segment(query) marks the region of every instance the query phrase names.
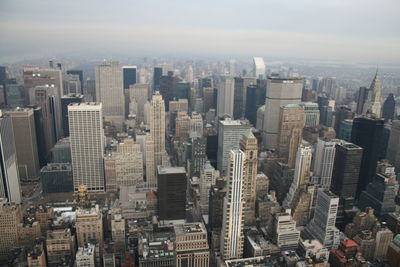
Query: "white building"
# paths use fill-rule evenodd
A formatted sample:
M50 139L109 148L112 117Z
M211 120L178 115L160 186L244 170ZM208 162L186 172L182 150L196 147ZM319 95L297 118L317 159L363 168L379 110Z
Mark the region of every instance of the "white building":
M319 189L317 193L317 197L316 206L315 210L314 217L306 227L306 234L311 236L311 237L319 240L324 246L330 250L333 249L337 249L340 242L340 231L335 227L336 219L339 203L339 197L330 192L329 190Z
M217 107L217 115L220 116L228 115L233 118L234 93L234 81L233 77L229 76L221 76L220 81L218 86Z
M296 227L296 222L292 218L290 209L288 209L284 212L276 213L274 216L273 234L273 238L277 246L283 250L293 250L297 249L298 244L300 237L300 231Z
M264 78L266 74L266 66L262 57L254 57L253 60L254 65L253 66L253 76L258 79L259 78Z
M303 80L299 78L287 78L271 77L267 79L267 89L264 120L263 126L264 138L264 146L268 149L275 149L277 145L278 134L279 128L279 122L280 108L288 104L300 104L301 100L303 84Z
M89 191L104 191L105 187L103 155L104 151L104 135L103 130L102 107L102 103L73 103L68 106L69 128L70 134L71 154L74 184L74 189L77 190L80 185L86 185Z
M363 107L363 115L367 114L368 113L376 114L377 117L380 117L381 113L381 89L382 91L380 77L380 76L377 70L374 78L368 91L368 95Z
M95 267L95 247L94 245L89 243L87 246L83 247L79 247L77 252L76 255L76 267Z
M123 76L122 69L118 62L112 61L105 61L97 66L95 70L96 86L96 101L102 103L103 107L104 119L111 122L116 126L121 129L124 121L125 115L125 106L123 86Z
M229 151L229 157L230 167L228 171L227 193L224 199L224 205L220 245L221 251L221 255L224 260L242 258L243 252L244 235L243 232L244 225L243 210L244 206L243 195L243 182L245 170L244 168L245 154L239 149Z

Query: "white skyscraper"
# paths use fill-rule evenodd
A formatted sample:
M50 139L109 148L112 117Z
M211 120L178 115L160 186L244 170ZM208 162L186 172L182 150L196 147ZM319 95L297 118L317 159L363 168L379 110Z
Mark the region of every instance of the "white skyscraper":
M221 76L220 82L218 87L217 106L217 115L219 116L228 115L233 118L234 93L234 81L233 77L229 76Z
M265 109L263 128L264 136L264 146L269 149L275 149L277 145L278 134L279 130L279 120L280 108L286 105L291 104L300 104L301 100L303 84L303 80L299 78L288 78L270 77L267 81L267 89Z
M100 65L96 66L96 72L95 76L96 80L96 101L102 103L103 107L104 119L111 122L116 126L121 129L124 121L125 115L125 107L123 83L123 76L122 69L118 62L112 61L103 61Z
M380 76L377 70L374 78L368 91L368 95L365 103L363 107L363 114L372 113L377 115L377 117L380 117L381 113L381 89L382 91L380 77Z
M77 190L80 185L86 185L89 191L104 191L105 189L103 156L104 150L104 139L102 113L102 103L73 103L68 106L68 111L70 138L73 175L74 183L74 189Z
M154 144L154 155L155 171L158 165L162 165L162 159L165 152L165 104L161 94L157 91L152 97L150 104L150 133L152 137Z
M230 259L242 258L243 252L244 235L243 232L244 225L243 210L244 206L243 195L243 180L245 171L244 169L245 155L240 149L230 150L229 157L230 167L228 172L227 193L224 199L224 204L221 237L221 246L220 244L222 258L225 260Z
M253 60L254 65L253 66L253 73L254 77L258 79L259 78L264 78L266 74L266 66L262 57L254 57Z
M317 144L314 160L314 175L318 180L318 186L328 189L330 188L333 168L336 148L335 149L336 144L340 143L342 141L338 139L327 139L319 138Z
M340 241L339 230L335 227L336 219L339 203L339 197L330 192L329 190L319 189L317 193L317 197L316 206L315 210L314 217L306 227L305 231L311 238L318 239L324 246L330 250L333 249L337 249Z

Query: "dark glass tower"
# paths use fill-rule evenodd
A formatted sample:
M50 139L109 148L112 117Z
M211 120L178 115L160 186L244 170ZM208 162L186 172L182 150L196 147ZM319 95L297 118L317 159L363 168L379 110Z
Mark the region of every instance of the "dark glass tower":
M0 66L0 85L4 85L3 86L6 84L7 78L6 71L6 67L2 66Z
M153 91L160 91L160 81L162 74L162 68L160 67L156 67L154 68L153 79L153 87L154 85Z
M395 106L396 104L394 96L391 92L386 99L383 105L382 112L382 118L386 119L385 120L385 121L392 120L394 119L395 113Z
M70 95L66 95L61 98L61 106L62 118L62 122L64 137L68 137L69 135L69 130L68 111L68 105L71 103L80 103L84 101L84 96L80 94L68 94Z
M123 69L123 83L124 89L129 89L129 86L135 84L137 81L137 70L136 66L125 66L121 69Z
M78 75L79 77L79 78L81 85L81 92L79 93L83 94L83 84L84 86L83 79L83 71L81 70L67 70L67 74Z
M377 164L381 148L381 142L384 124L384 120L366 117L360 117L353 120L352 134L351 138L351 142L363 148L364 152L363 153L359 178L357 190L357 197L366 188L367 184L371 182L375 175L376 171Z
M256 120L257 110L259 107L257 104L257 86L255 85L250 85L247 87L246 98L245 118L249 120L250 121L252 125L256 125Z
M362 114L365 101L366 101L368 94L368 89L365 87L360 87L357 98L357 106L356 113L358 114Z

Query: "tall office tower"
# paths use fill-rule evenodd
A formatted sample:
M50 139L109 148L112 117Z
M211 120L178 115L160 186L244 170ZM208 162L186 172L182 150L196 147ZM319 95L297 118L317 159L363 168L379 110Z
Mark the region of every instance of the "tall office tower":
M255 85L256 81L255 78L249 78L235 77L234 80L234 104L233 115L234 119L242 119L245 113L247 92L247 87L251 85ZM252 103L253 105L256 103Z
M43 121L45 141L47 154L49 154L51 149L56 142L56 138L54 118L54 111L51 106L49 98L54 92L54 88L46 86L38 86L34 88L35 101L35 105L41 108Z
M192 138L201 138L203 135L203 120L201 114L199 114L196 112L192 112L191 114L189 126L189 136Z
M242 258L243 254L244 234L243 235L244 221L244 197L243 186L245 175L245 166L246 156L240 149L234 149L229 152L229 161L227 189L227 193L224 199L223 217L221 234L220 245L221 255L224 260Z
M317 186L321 188L328 189L330 188L334 163L336 148L336 144L340 144L342 140L335 139L318 138L316 149L314 157L314 161L313 165L314 167L314 175L317 179Z
M136 83L136 84L130 86L129 89L129 95L130 103L136 103L137 107L137 111L136 116L138 122L143 122L144 120L144 106L147 101L148 101L149 95L149 89L150 85L148 84L140 84ZM131 113L131 109L129 107L129 113Z
M21 193L19 179L18 168L16 158L16 151L15 144L14 135L11 118L8 116L3 116L0 110L0 149L1 153L0 162L0 198L7 198L9 202L13 202L17 204L21 204Z
M74 257L73 253L75 253L75 237L71 234L71 230L69 228L65 229L59 229L51 230L47 231L46 238L46 242L47 260L49 267L56 266L68 266L73 263L73 259Z
M209 253L210 255L207 235L207 231L203 223L199 222L192 223L188 223L176 225L174 227L176 250L177 255L176 256L177 259L176 266L187 266L206 267L210 266Z
M89 191L105 191L103 155L104 151L104 139L102 113L102 103L91 103L73 103L68 106L69 125L71 149L71 153L74 182L74 190L77 191L80 185L85 185Z
M20 179L26 181L33 181L38 179L40 175L40 170L38 154L36 132L35 128L34 113L32 109L25 108L23 109L18 108L16 109L7 111L5 114L9 115L11 117L13 130L14 134L17 163L19 174Z
M337 134L340 133L340 128L341 124L344 120L351 119L349 120L353 119L355 114L351 110L351 109L346 106L341 106L337 108L335 112L335 118L334 127L335 131Z
M6 67L2 66L0 66L0 85L3 85L3 87L6 83L7 78Z
M265 106L265 111L263 128L264 136L264 146L269 149L273 149L277 147L279 124L279 118L280 108L288 104L300 104L303 84L303 80L298 78L286 78L270 77L267 81L267 92Z
M257 85L249 85L246 89L246 99L245 106L244 117L250 121L252 125L256 126L257 114L257 109L260 107L259 102L259 98L258 89Z
M297 152L298 148L301 143L303 134L304 123L304 109L296 104L289 104L280 108L279 120L278 137L278 142L277 146L278 156L285 159L290 168L294 167Z
M79 94L71 94L65 95L61 98L61 102L62 122L64 138L69 136L69 130L68 111L68 105L72 103L82 103L84 100L84 95L77 93Z
M355 118L353 121L352 133L351 142L363 148L363 154L360 171L357 190L357 196L365 189L368 183L372 181L373 177L375 176L377 163L379 158L380 147L384 124L384 120L382 119L369 118L365 117L361 117L359 118Z
M352 209L353 207L356 194L359 177L362 156L363 152L362 148L354 144L346 142L340 144L336 144L336 148L334 164L332 175L331 184L331 191L340 197L341 205L345 210Z
M276 245L282 250L295 250L297 249L300 237L300 231L296 229L296 222L292 218L290 209L288 209L283 212L279 212L274 214L273 229L273 239Z
M192 178L194 176L199 177L202 169L207 159L206 150L206 138L204 137L200 137L198 138L192 138L190 139L192 147L191 149L190 166L190 174Z
M84 93L83 90L84 84L83 75L83 71L81 70L67 70L66 74L76 75L80 78L79 79L81 87L80 86L81 91L77 92L78 93L83 94Z
M160 220L171 220L186 219L186 200L187 178L185 168L181 167L172 167L158 166L157 171L158 188L157 192L158 198L158 215Z
M312 155L312 151L311 146L301 144L298 149L296 157L295 169L293 181L291 185L288 193L284 201L283 206L287 207L291 207L294 200L295 196L301 188L302 186L306 185L309 181L311 163Z
M357 99L357 104L356 113L360 115L363 113L364 105L368 96L368 88L364 87L360 87L358 92Z
M363 108L362 114L364 115L369 114L374 114L378 117L382 116L381 115L381 89L382 91L380 77L378 71L377 71L368 91L368 95L364 105Z
M214 101L214 88L210 87L204 87L203 90L203 110L204 112L208 112L209 110L214 108L215 110Z
M217 115L220 116L228 115L233 118L234 102L234 80L232 77L228 76L222 76L221 75L220 80L218 87L217 106Z
M390 163L395 166L396 170L396 172L400 172L400 141L399 143L400 137L400 120L396 120L392 122L392 127L390 133L390 134L386 156Z
M156 169L154 153L154 141L151 134L147 132L145 139L145 147L144 145L145 153L144 151L145 165L146 185L149 188L157 188L157 182Z
M179 77L173 76L172 72L171 75L165 76L161 76L160 81L160 90L159 92L162 96L165 102L166 110L167 111L169 111L169 102L173 100L177 89L178 83L182 81ZM184 83L184 88L185 86L187 90L187 85L188 84Z
M243 179L243 196L244 204L243 208L244 224L247 226L251 226L255 225L256 215L255 217L256 188L256 181L258 170L258 144L257 140L250 129L246 134L245 133L240 141L240 148L245 155L245 160L244 164L245 172Z
M253 77L258 78L256 79L263 78L264 78L266 74L266 66L262 57L254 57L253 60Z
M63 85L64 89L63 95L68 94L80 94L82 91L82 86L80 81L80 77L78 75L70 74L66 74L68 75L64 75L63 79L64 87Z
M86 83L86 91L84 92L85 96L85 99L89 99L86 101L95 101L96 97L96 81L89 78L87 78Z
M340 242L340 231L335 227L336 219L339 203L339 197L333 194L329 190L323 189L318 189L317 195L316 206L313 219L310 222L305 229L305 233L314 239L318 239L324 246L330 250L333 249L337 249Z
M155 168L156 170L158 165L162 165L162 156L165 152L165 104L163 98L159 92L156 92L152 97L150 105L150 133L152 137L154 144L154 160Z
M104 240L103 239L103 217L102 212L98 205L89 209L83 208L77 208L76 213L76 220L75 227L76 225L77 245L80 247L84 247L88 243L97 244L102 250Z
M375 259L384 260L386 257L387 252L390 244L393 239L393 232L388 229L385 224L380 225L376 230L374 228L375 240L375 249L373 257Z
M210 191L211 187L215 185L216 181L216 180L219 176L219 171L215 170L213 166L211 165L209 161L206 161L202 168L200 172L200 184L199 188L200 194L200 208L201 214L205 214L208 215L209 213L209 199Z
M334 92L337 86L336 81L336 77L325 77L319 82L319 86L318 91L324 93L325 93L332 98L334 98Z
M351 135L353 124L353 120L345 120L341 122L340 128L340 132L338 133L336 133L338 138L349 142L351 141Z
M153 92L160 91L160 79L163 73L163 69L160 67L154 67L153 76Z
M4 89L4 93L5 101L6 105L11 108L22 107L26 106L25 105L25 89L22 85L12 84L6 84Z
M383 162L378 163L377 171L375 176L372 182L367 185L366 190L362 191L359 198L358 206L363 210L369 207L373 208L375 215L379 218L381 218L396 210L396 206L395 199L399 189L399 184L396 178L396 174L393 166L384 160Z
M304 108L305 126L306 127L314 127L318 125L320 120L320 112L317 103L309 102L303 102L299 105Z
M39 72L38 74L39 68L35 67L24 67L23 71L23 75L25 92L25 102L28 104L35 104L35 99L34 88L37 86L56 86L56 78L45 75L43 77Z
M123 78L123 88L125 89L129 89L131 85L133 85L137 83L137 67L135 66L122 66Z
M217 157L218 169L224 176L227 172L228 168L229 154L232 149L238 149L242 135L247 133L251 126L245 121L235 120L225 119L227 120L220 120L218 127L218 153Z
M42 167L47 164L48 156L48 152L46 148L45 132L43 119L43 115L41 107L33 106L28 106L28 107L33 109L34 113L35 125L37 144L39 159L39 163L40 167Z
M1 238L0 245L0 262L7 262L7 258L9 254L11 249L17 246L19 242L19 234L18 227L22 220L22 215L21 208L19 204L11 203L7 203L6 199L0 199L0 234Z
M382 110L382 118L386 119L384 121L393 120L395 116L395 108L396 104L394 96L391 92L386 99L383 105Z
M105 61L96 67L96 102L102 102L104 119L113 123L118 128L122 129L122 125L124 121L125 113L125 104L124 97L123 78L122 71L121 67L118 62L112 61Z
M189 136L190 118L186 112L177 112L175 122L175 138L180 141L182 142L186 141Z

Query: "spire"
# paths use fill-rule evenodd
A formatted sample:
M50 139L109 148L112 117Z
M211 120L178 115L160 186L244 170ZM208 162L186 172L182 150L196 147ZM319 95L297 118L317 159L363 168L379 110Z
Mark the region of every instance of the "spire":
M381 85L380 76L378 71L378 67L377 67L375 76L371 84L370 89L372 91L377 91L377 90L381 91Z

